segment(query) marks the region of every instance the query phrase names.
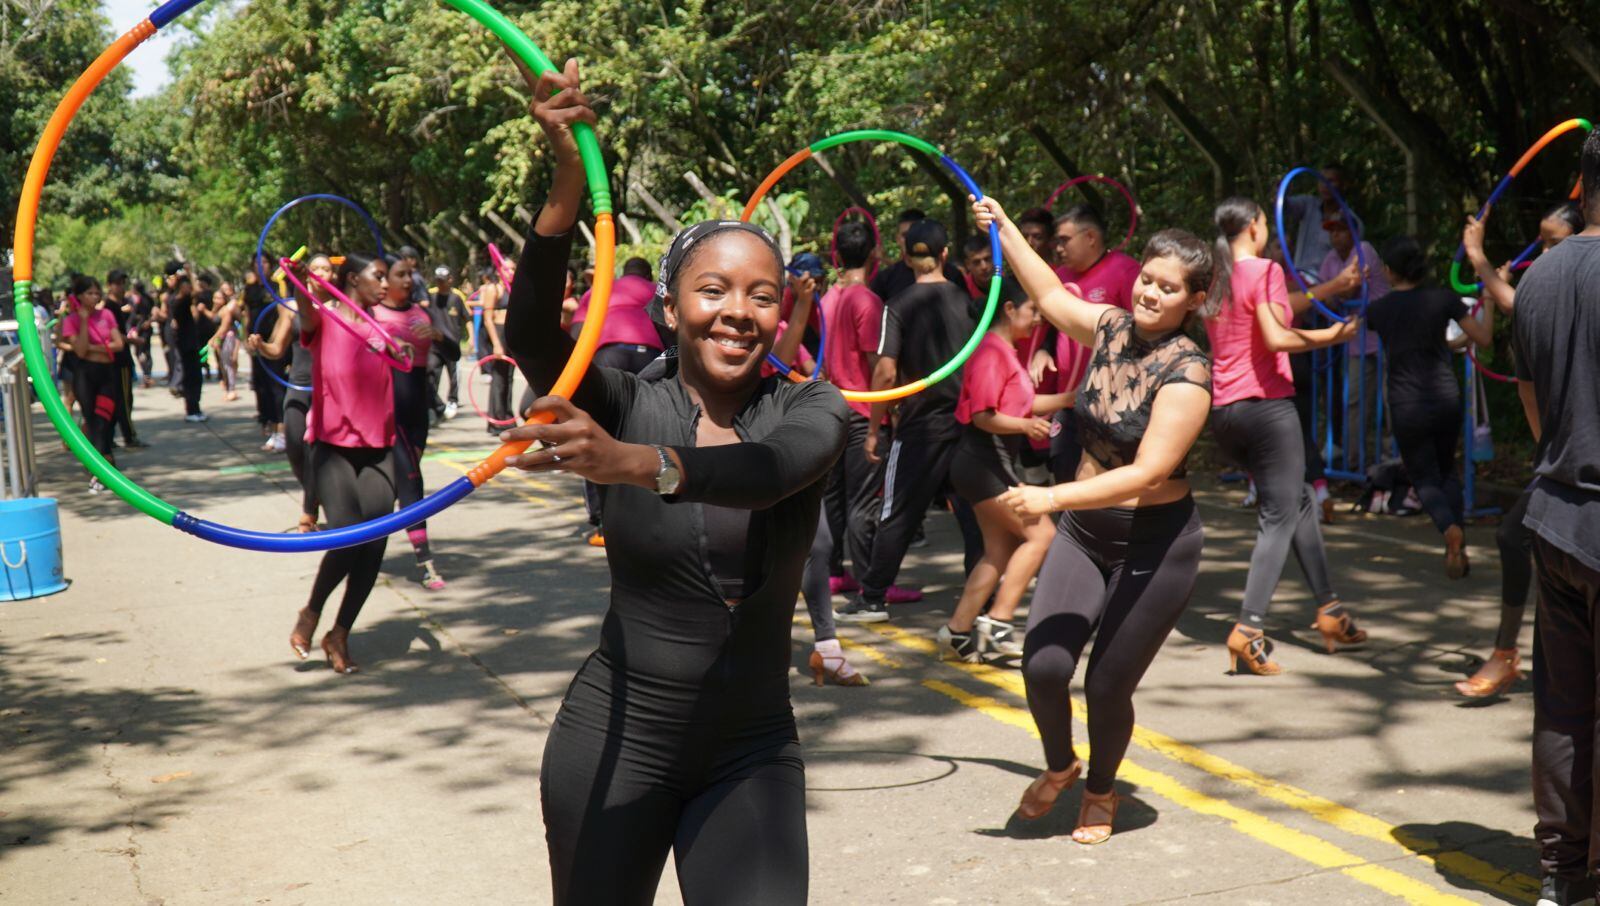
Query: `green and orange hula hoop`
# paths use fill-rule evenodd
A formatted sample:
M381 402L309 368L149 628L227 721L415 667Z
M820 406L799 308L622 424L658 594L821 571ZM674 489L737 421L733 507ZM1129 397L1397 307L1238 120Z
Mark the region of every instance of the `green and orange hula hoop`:
M532 442L505 443L465 475L418 502L380 518L347 527L307 534L280 534L239 529L195 517L166 502L124 476L91 446L56 393L34 319L31 297L35 235L40 203L50 164L73 117L105 77L135 49L163 27L198 4L201 0L170 0L106 48L75 81L55 109L31 158L19 204L14 237L14 294L19 337L34 389L50 420L72 452L106 486L143 513L204 540L250 550L277 552L311 552L351 546L374 540L430 517L461 499L504 469L508 458L524 451ZM585 372L597 347L612 288L615 251L615 233L605 164L594 131L580 123L575 131L595 215L596 278L589 317L551 393L569 397ZM535 43L510 20L482 0L444 0L485 27L537 75L556 69Z

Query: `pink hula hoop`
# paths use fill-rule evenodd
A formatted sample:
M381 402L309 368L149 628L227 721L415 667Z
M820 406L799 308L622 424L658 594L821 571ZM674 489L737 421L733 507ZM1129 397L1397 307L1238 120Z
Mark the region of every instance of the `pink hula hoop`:
M1516 383L1516 378L1496 372L1481 363L1477 356L1476 345L1469 340L1466 348L1467 356L1478 371L1485 376L1491 379L1506 383ZM1476 317L1484 304L1484 300L1481 296L1469 312L1469 317Z
M1131 242L1137 227L1140 213L1138 205L1131 191L1115 179L1100 174L1085 174L1068 180L1057 187L1048 198L1044 206L1047 209L1051 209L1061 194L1066 190L1074 186L1089 182L1101 183L1115 188L1126 200L1130 213L1130 221L1124 238L1116 248L1120 252Z
M881 235L875 218L870 211L858 206L850 206L840 213L833 226L830 242L830 262L836 270L842 267L837 247L837 234L840 228L852 213L857 213L861 214L872 231L874 247L881 252ZM879 267L879 261L875 256L868 277L869 282L877 274Z
M362 335L355 326L341 316L334 315L329 319L339 324L375 353L383 357L391 367L407 372L413 368L413 357L382 326L376 319L361 306L353 302L332 284L319 276L308 272L312 280L333 296L335 300L354 312L376 332L383 349L372 346L373 338ZM280 258L280 264L286 277L314 306L323 309L325 314L331 311L331 306L317 300L312 292L292 271L293 261L288 258Z
M492 418L477 400L476 386L479 382L468 377L467 382L469 390L469 401L479 416L484 418L491 425L508 427L516 425L518 421L514 412L512 418L504 420ZM502 355L490 354L477 361L471 373L475 375L487 363L494 361L501 361L511 364L515 370L515 361L507 356Z
M505 285L508 293L513 280L507 271L507 262L498 248L494 243L488 243L488 249L493 266Z

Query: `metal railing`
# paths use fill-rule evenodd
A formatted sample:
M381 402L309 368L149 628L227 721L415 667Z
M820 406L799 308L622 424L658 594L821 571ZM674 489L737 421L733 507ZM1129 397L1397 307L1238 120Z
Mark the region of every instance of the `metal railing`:
M3 442L0 446L0 495L7 499L36 496L36 467L31 408L34 399L20 346L3 344L0 348L0 418L3 422Z

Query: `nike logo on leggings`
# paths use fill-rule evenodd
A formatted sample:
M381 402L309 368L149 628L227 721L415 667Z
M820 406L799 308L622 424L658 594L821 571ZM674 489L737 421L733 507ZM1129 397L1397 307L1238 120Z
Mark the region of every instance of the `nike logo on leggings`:
M1130 575L1135 577L1140 576L1148 575L1154 572L1153 568L1148 570L1131 570Z

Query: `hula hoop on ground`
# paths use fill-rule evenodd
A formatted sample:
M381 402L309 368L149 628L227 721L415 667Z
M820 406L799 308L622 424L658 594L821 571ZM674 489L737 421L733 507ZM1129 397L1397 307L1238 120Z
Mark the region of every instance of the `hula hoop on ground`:
M809 380L819 380L823 376L826 345L826 326L819 297L813 300L812 312L815 316L818 333L818 354L816 358L816 367ZM792 367L776 357L774 353L769 352L766 356L767 363L777 370L782 375L796 380L800 379Z
M1477 213L1476 219L1483 221L1490 209L1499 199L1525 167L1548 145L1556 138L1575 129L1583 129L1586 133L1594 130L1589 120L1582 118L1572 118L1554 126L1536 141L1514 164L1506 176L1501 179ZM1464 295L1476 294L1482 290L1481 282L1470 284L1464 283L1459 276L1465 253L1464 242L1458 246L1453 258L1449 276L1451 286L1455 291ZM1513 264L1519 263L1531 254L1532 249L1538 244L1537 239ZM1581 191L1581 182L1575 186L1570 198L1578 198Z
M864 208L853 205L844 209L836 219L831 233L830 244L830 262L836 270L842 269L842 263L838 252L837 241L838 231L852 213L860 213L871 230L874 248L881 250L881 236L876 219L870 211ZM874 256L871 269L867 277L869 281L875 277L879 269L878 258Z
M896 131L871 129L843 132L817 141L786 159L764 179L746 203L740 219L748 222L764 198L783 177L816 154L844 144L863 141L885 141L894 142L934 157L949 170L973 197L982 198L984 193L974 179L957 163L934 145L920 138ZM905 398L921 391L958 371L979 345L999 306L1004 265L997 226L991 224L989 234L995 271L991 278L985 307L973 334L953 358L926 377L900 386L879 391L840 390L846 400L864 402L886 402Z
M304 392L311 392L313 388L309 385L303 385L295 384L286 377L281 376L274 370L266 365L264 357L258 353L253 353L257 365L273 380L290 390L296 390ZM264 317L278 307L278 303L272 302L261 309L252 325L251 332L255 334L260 334L260 327ZM288 305L284 305L282 309L289 311Z
M324 290L330 293L341 306L349 309L373 329L384 348L380 350L372 345L372 338L363 336L351 322L336 313L331 314L331 319L340 325L373 352L382 355L390 366L403 372L409 372L414 366L413 353L408 353L376 319L361 305L353 301L330 282L315 274L309 274ZM279 262L284 268L287 279L304 294L314 308L322 308L325 321L333 311L332 306L319 302L289 268L290 260L284 257Z
M73 454L100 480L121 498L153 518L207 541L251 550L275 552L320 551L366 543L420 522L458 501L505 468L507 458L521 453L531 445L530 440L504 444L468 473L417 502L376 520L304 535L238 529L192 516L154 495L126 477L93 448L56 393L34 319L32 299L35 234L40 203L50 165L65 132L79 109L110 71L155 32L198 4L201 0L170 0L110 45L79 76L56 107L36 147L22 188L14 233L14 295L22 349L35 392L52 423ZM590 315L551 393L570 397L595 352L611 293L615 235L606 168L593 128L581 123L574 127L595 215L596 275ZM551 61L524 32L483 0L445 0L487 28L537 75L556 70ZM537 419L551 422L549 414Z
M1130 213L1129 225L1123 239L1114 250L1121 251L1130 243L1136 231L1139 219L1140 210L1135 198L1129 189L1115 179L1099 174L1084 174L1068 180L1057 187L1048 198L1044 206L1048 210L1052 209L1059 196L1067 189L1088 182L1096 182L1108 185L1116 189L1124 198L1128 204Z
M467 382L469 390L469 400L477 413L490 424L499 427L507 427L517 424L517 419L514 413L511 419L498 419L492 418L477 400L476 391L476 385L480 382L469 378ZM474 374L490 362L501 361L511 364L515 370L515 361L508 356L491 354L480 358L474 365Z
M1361 293L1354 307L1362 311L1368 306L1370 288L1359 223L1337 188L1318 171L1304 166L1299 166L1289 171L1279 183L1275 201L1275 224L1277 228L1277 238L1285 260L1284 269L1323 315L1340 323L1348 322L1348 318L1332 311L1312 294L1311 288L1297 268L1288 245L1283 212L1287 189L1296 176L1309 173L1328 189L1341 210L1341 216L1352 234L1358 265L1361 275Z

